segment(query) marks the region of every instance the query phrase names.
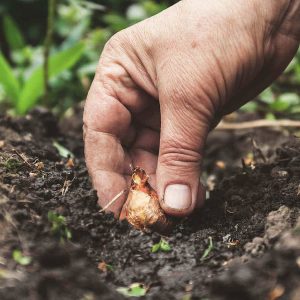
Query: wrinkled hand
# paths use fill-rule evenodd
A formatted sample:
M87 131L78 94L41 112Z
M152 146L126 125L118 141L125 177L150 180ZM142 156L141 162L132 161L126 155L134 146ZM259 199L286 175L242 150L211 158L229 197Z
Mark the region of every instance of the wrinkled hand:
M150 176L150 182L157 190L162 206L166 213L178 216L188 215L205 200L204 189L200 183L201 162L203 157L203 148L209 131L223 115L234 110L255 96L272 82L285 68L296 52L300 38L300 24L299 1L267 0L186 0L180 2L159 14L114 35L106 45L100 59L98 68L87 98L84 115L84 133L86 161L94 186L97 190L100 205L103 206L122 190L130 186L131 165L143 167ZM125 193L116 203L109 208L117 217L126 197Z

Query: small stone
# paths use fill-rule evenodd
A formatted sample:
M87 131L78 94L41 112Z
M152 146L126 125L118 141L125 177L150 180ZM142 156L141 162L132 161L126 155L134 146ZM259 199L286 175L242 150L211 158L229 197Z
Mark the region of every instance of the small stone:
M274 167L271 171L271 176L274 178L287 178L289 175L288 171L285 170L277 167Z

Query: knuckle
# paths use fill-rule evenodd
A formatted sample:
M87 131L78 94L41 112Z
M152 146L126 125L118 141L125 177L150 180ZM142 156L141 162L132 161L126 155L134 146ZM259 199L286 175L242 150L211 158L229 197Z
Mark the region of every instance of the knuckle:
M161 143L161 146L159 160L160 164L177 170L180 169L186 170L184 169L198 170L201 165L202 156L200 151L192 149L193 148L181 143L172 141L165 141Z
M97 67L96 72L96 78L101 78L101 75L103 71L103 69L109 68L112 63L114 64L118 62L122 55L126 50L127 46L126 45L126 40L124 37L124 33L125 32L121 31L112 36L106 43L104 47Z
M122 45L123 37L123 31L122 31L115 33L106 43L104 49L104 51L107 51L118 48Z
M117 54L122 52L126 52L126 51L128 47L131 43L132 37L134 35L131 27L124 29L116 33L112 36L110 38L106 43L104 47L103 52L105 54L109 54L113 53Z

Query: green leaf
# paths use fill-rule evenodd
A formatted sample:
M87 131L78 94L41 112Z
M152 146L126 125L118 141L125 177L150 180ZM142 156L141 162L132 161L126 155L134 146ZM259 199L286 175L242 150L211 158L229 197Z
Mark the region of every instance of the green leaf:
M153 245L150 252L155 253L159 251L168 252L172 250L171 247L167 241L163 239L162 238L159 242L159 243Z
M167 8L167 5L164 3L156 3L155 1L147 0L145 2L145 0L141 3L145 10L149 16L153 16L153 15L157 14Z
M70 230L67 228L65 228L65 237L69 240L72 238L72 234Z
M270 121L276 120L276 118L274 114L270 112L266 114L265 117L266 120L272 120Z
M299 114L300 112L300 106L294 106L290 109L290 113L295 114Z
M289 104L283 101L277 100L276 101L271 104L270 103L270 108L274 111L281 112L285 111L289 108Z
M143 285L139 283L134 283L127 287L121 287L116 289L119 293L126 297L141 297L146 295L147 290L144 285Z
M5 15L3 19L3 29L5 37L6 40L10 48L10 50L16 50L24 47L25 45L24 39L22 34L16 23L9 15Z
M12 69L1 52L0 53L0 71L1 69L0 76L0 83L9 99L10 99L12 103L17 103L17 101L19 97L19 89L20 91L19 83L15 75L14 74Z
M284 72L284 73L288 73L292 71L294 71L295 68L298 62L296 57L295 56L286 68Z
M171 251L171 247L168 242L162 239L161 240L160 245L160 249L165 252L167 252Z
M158 252L160 248L160 243L157 243L153 245L151 249L151 252L154 253Z
M108 13L110 14L105 14L103 18L104 22L108 24L111 29L116 32L126 28L127 27L131 25L130 21L120 15L113 13Z
M43 64L35 69L27 80L21 92L19 101L17 107L18 113L22 114L26 113L29 109L33 107L42 95L44 91ZM81 41L75 45L69 48L62 51L56 53L51 56L49 60L49 78L55 77L63 71L68 69L72 67L80 58L83 53L84 49L84 45Z
M288 103L290 105L296 105L300 103L300 98L298 94L294 93L285 93L281 94L278 98L278 100Z
M285 94L281 94L274 102L270 104L270 108L275 111L279 112L288 111L292 106L299 105L300 103L300 97L295 93L283 93Z
M204 261L213 249L213 246L212 237L207 238L209 239L209 244L207 248L204 252L200 260L203 261Z
M74 157L74 154L69 150L57 142L55 141L54 140L53 145L57 150L59 152L60 156L66 158L70 157Z
M295 68L295 78L298 84L299 82L300 84L300 59L298 59L298 63Z
M12 256L15 261L16 262L21 265L25 266L30 264L32 260L31 257L27 256L23 256L22 252L19 250L14 250Z
M67 228L66 219L64 216L60 215L55 212L51 211L49 211L47 215L48 220L51 224L51 231L53 234L57 234L60 236L60 240L64 243L64 239L70 240L72 238L72 234L70 230Z
M266 89L259 95L259 99L265 103L269 104L273 102L275 98L273 93L271 89L272 88L268 88Z
M249 102L244 105L240 108L241 111L248 112L256 112L258 108L258 104L256 102L252 101L250 102Z
M110 271L114 271L114 269L112 265L108 264L106 264L106 268Z

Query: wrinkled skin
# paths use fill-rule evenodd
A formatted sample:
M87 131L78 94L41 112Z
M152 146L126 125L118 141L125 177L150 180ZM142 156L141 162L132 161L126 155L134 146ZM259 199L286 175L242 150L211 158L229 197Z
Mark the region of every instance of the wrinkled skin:
M295 54L300 41L300 1L268 0L184 0L157 15L118 33L110 39L102 53L93 83L88 94L84 115L84 132L86 161L94 186L97 190L100 205L103 206L122 190L130 186L131 174L130 164L134 166L141 166L150 176L150 183L157 190L162 208L170 215L184 216L189 214L204 202L204 190L199 180L203 150L208 132L214 127L223 115L233 111L254 97L271 83L285 68ZM127 196L124 195L108 209L118 216ZM174 193L165 191L172 183L177 185Z

